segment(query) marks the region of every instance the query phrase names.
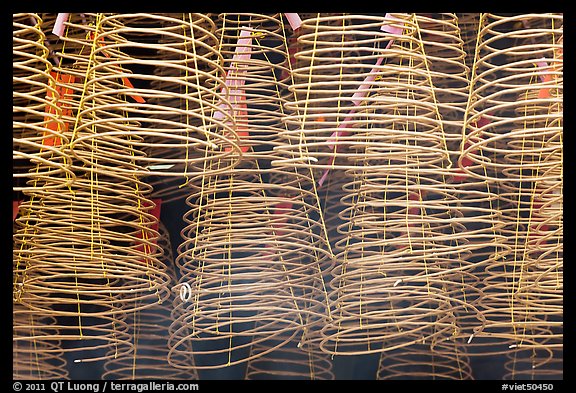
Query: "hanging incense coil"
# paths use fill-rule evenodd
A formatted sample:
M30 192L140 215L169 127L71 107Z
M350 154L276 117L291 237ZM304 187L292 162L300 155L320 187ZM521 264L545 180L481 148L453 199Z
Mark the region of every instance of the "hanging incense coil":
M432 343L417 343L411 346L390 352L383 352L380 358L376 379L381 380L397 379L410 380L416 379L433 380L470 380L474 379L464 343L450 340L443 340Z
M461 32L457 16L453 14L415 14L416 30L416 36L422 40L422 48L428 64L427 68L430 72L430 82L434 88L434 97L442 123L442 126L448 147L452 151L460 147L462 124L467 103L469 88L469 69L465 63L466 54L461 36Z
M551 350L547 348L540 348L536 349L528 349L507 353L507 360L504 367L507 372L502 378L506 380L551 380L563 378L563 351L558 349Z
M499 232L506 237L510 253L497 262L487 266L483 299L481 304L488 323L483 334L495 340L502 340L502 347L558 346L562 336L556 329L562 322L561 245L557 241L551 253L545 253L552 262L540 271L526 256L529 248L540 254L533 245L545 243L536 233L544 227L550 240L561 234L561 219L546 228L537 213L544 203L535 196L535 189L548 189L552 200L556 200L556 218L561 214L561 178L562 86L562 60L559 56L562 16L554 14L533 14L502 17L497 15L483 14L479 42L479 57L476 67L476 74L472 76L473 89L466 126L470 130L466 136L468 147L464 149L462 159L468 159L475 164L462 168L471 176L503 184L499 188L499 207L504 225ZM548 289L540 290L533 282L550 282ZM504 60L496 65L491 58L497 53ZM512 44L502 48L499 43L511 40ZM487 81L484 75L498 75L491 81ZM541 331L547 327L550 336Z
M561 66L561 59L555 59L555 53L562 46L557 43L562 34L561 27L562 17L554 14L542 14L525 16L505 17L483 14L483 27L480 32L479 57L476 66L476 73L472 77L472 95L465 126L469 131L464 140L471 143L464 151L461 160L467 158L473 161L473 165L464 168L467 173L478 178L500 181L534 181L537 177L521 171L523 166L505 159L492 159L494 153L505 156L509 150L501 144L517 143L531 132L557 132L562 129L558 126L558 112L552 112L546 115L550 124L544 131L538 129L513 132L515 123L524 122L526 115L520 117L515 113L516 109L532 103L530 99L518 101L518 95L534 89L548 89L550 97L536 99L543 105L561 105L561 69L551 70ZM535 34L530 30L511 30L510 23L527 18L549 20L549 27ZM551 75L552 81L542 82L537 79L540 73L534 63L540 61L542 57L551 63L546 73ZM501 48L495 46L499 40L521 37L522 41L517 46ZM535 45L530 42L533 35L547 35L550 42ZM491 64L493 56L500 53L507 61L500 65ZM486 76L501 73L497 78L491 81Z
M303 327L304 314L314 312L322 313L326 303L310 298L316 290L315 282L322 279L316 267L318 256L326 253L324 239L317 234L318 224L310 217L317 208L305 202L316 196L302 184L310 184L310 179L288 166L271 168L270 161L278 157L274 150L282 124L281 91L285 89L275 77L276 63L272 62L272 56L283 48L279 30L279 16L222 14L220 20L224 65L233 94L230 99L235 105L236 124L243 133L239 145L243 151L243 162L227 174L203 176L202 181L190 183L191 192L185 203L191 208L183 217L188 226L181 232L185 241L179 248L178 263L182 277L176 290L184 291L187 284L191 294L184 304L179 298L175 304L177 318L172 327L170 362L177 367L188 367L179 357L186 352L185 344L188 340L195 351L198 369L216 368L240 363L262 354L251 355L248 351L253 342L264 345L276 339L270 350L289 341ZM273 173L275 178L284 180L279 183L270 182ZM211 164L217 167L221 164L214 160Z
M347 235L337 230L345 222L342 217L341 213L347 207L341 200L347 194L343 187L349 180L346 176L345 172L340 171L339 173L335 174L328 179L319 192L319 196L323 209L323 215L329 236L330 242L332 249L336 249L336 245Z
M59 332L70 340L90 337L93 328L97 338L114 343L127 337L123 335L121 315L145 307L141 302L146 299L163 300L167 297L166 287L168 279L161 262L157 260L158 252L152 242L155 233L148 227L153 217L143 211L138 212L138 205L146 201L134 198L134 189L123 196L117 191L126 192L130 187L117 182L117 178L110 179L99 175L98 203L94 201L94 183L78 180L74 185L75 194L61 193L46 196L39 202L23 202L22 207L26 213L16 221L19 227L14 236L15 242L14 259L18 264L15 269L16 281L22 288L19 301L31 309L45 314L71 318L72 323L64 328L72 333ZM98 329L110 329L109 337Z
M218 74L221 70L217 65L216 41L214 35L203 28L208 18L195 14L196 23L159 15L141 14L118 14L100 17L100 31L95 32L97 44L94 54L93 72L97 74L86 86L86 91L106 89L109 93L105 96L94 94L88 95L87 100L94 100L96 107L88 110L78 128L78 132L87 131L106 118L106 126L97 135L121 148L146 147L145 136L159 136L165 138L173 138L172 143L161 147L189 149L203 154L192 154L182 160L156 158L134 153L126 157L135 160L129 172L134 173L162 176L166 172L150 170L149 165L168 164L185 164L183 168L177 168L169 171L171 176L184 176L194 169L203 170L204 154L208 147L216 158L228 158L233 151L238 151L234 140L238 137L231 128L213 118L206 110L218 110L214 103L226 98L215 92L214 85L223 86ZM176 84L185 83L185 92L174 92L179 86L169 87L165 86L166 90L158 92L151 89L130 87L135 84L151 80L150 74L127 72L123 66L151 67L156 66L183 68L188 73L189 83L181 78L165 79L166 83L170 80ZM183 59L158 59L135 58L125 54L135 50L145 51L152 49L179 54ZM169 96L191 101L187 111L153 102L157 96ZM161 47L153 43L162 33L169 35L179 34L177 44L165 44ZM193 58L187 58L188 46L198 45L203 48L194 59L202 64L195 68ZM147 28L142 31L139 24L162 20L168 25L157 30ZM73 152L78 144L88 145L92 142L89 134L84 137L77 138L72 145ZM199 41L193 41L193 33L183 34L187 29L198 29ZM187 115L175 123L172 118L175 111ZM169 119L163 119L163 113L169 113ZM115 159L119 162L121 157L114 154ZM225 166L220 170L226 170L229 166ZM88 161L79 156L82 161ZM143 118L142 113L148 114Z
M400 59L390 59L382 66L380 84L374 88L372 115L379 115L361 129L354 132L355 141L350 141L347 153L351 168L346 173L351 180L342 188L348 193L341 200L347 207L341 213L343 223L338 230L347 236L336 244L338 263L332 273L332 319L322 330L321 349L330 353L353 354L387 351L412 344L422 339L439 339L452 333L457 311L465 306L474 307L463 300L449 297L457 287L474 290L470 284L462 283L460 275L474 267L456 256L468 253L465 226L458 220L462 215L442 172L447 162L448 154L438 115L434 107L432 86L421 56L421 43L405 32L398 41L410 42L410 49L397 42L391 48ZM416 27L410 16L392 14L396 18L401 18L404 28L416 32ZM424 335L411 339L404 333L413 329ZM365 108L356 111L361 117ZM480 321L474 330L482 329Z
M192 194L187 201L191 206L192 197L201 201L201 205L190 210L189 226L185 228L184 237L189 239L179 249L180 255L178 260L182 276L180 284L190 282L191 292L191 302L184 304L177 302L176 307L186 307L181 311L183 320L176 320L174 326L192 326L198 338L189 337L196 352L196 341L200 342L221 337L220 342L226 345L218 349L224 353L229 352L230 365L247 360L241 350L251 343L230 345L229 341L256 336L255 341L272 340L276 334L286 333L287 342L301 329L303 314L324 308L322 300L311 300L309 294L316 291L314 282L322 279L317 275L312 275L310 265L304 263L312 251L302 239L308 236L306 227L300 229L290 221L301 219L304 206L292 199L275 197L277 205L282 200L287 204L292 204L291 208L283 207L281 213L271 205L270 197L263 196L261 192L249 190L257 183L237 180L229 181L225 178L213 185L214 191L205 188L204 196ZM230 198L217 198L215 192L229 194ZM255 321L266 321L266 325L251 327ZM200 363L202 352L199 351L198 367L210 367ZM269 330L273 320L277 330ZM308 309L302 310L303 304L308 304ZM267 312L255 313L264 308Z
M59 340L46 340L42 336L57 334L51 325L57 324L56 318L40 316L36 313L24 307L15 300L12 305L13 351L13 379L18 380L69 379L67 363ZM21 287L17 284L16 288Z
M63 192L42 191L38 199L25 202L22 206L28 212L17 220L18 228L15 234L15 283L22 286L17 299L28 308L64 319L68 317L73 321L59 329L62 340L73 341L65 351L84 351L85 358L76 361L92 361L126 354L133 350L124 315L151 306L145 301L151 299L161 302L167 298L168 277L160 260L161 250L153 243L159 234L150 227L158 220L149 213L153 205L147 197L152 188L137 177L140 171L135 159L144 155L135 145L141 137L122 132L117 137L106 131L118 126L117 113L125 124L138 124L107 105L122 103L113 84L106 85L105 81L118 77L120 69L98 67L99 57L94 61L63 63L67 71L85 65L87 79L81 87L75 86L76 78L61 82L65 86L68 82L73 91L72 102L80 102L75 108L79 113L74 125L62 133L72 141L70 150L77 181ZM85 42L72 37L70 48L75 48L61 57L82 58L83 49L80 45L89 46L90 32L82 25L77 33L73 24L67 28L73 37L84 37ZM107 356L98 351L109 346L114 349ZM52 309L45 298L56 304ZM76 347L75 340L84 340ZM82 93L76 94L78 87Z
M13 92L14 190L22 202L15 217L13 256L14 376L23 379L65 378L84 362L106 360L105 378L197 378L197 370L247 364L246 379L334 379L329 355L381 354L378 378L472 379L471 357L498 356L506 362L500 370L504 379L562 378L563 310L563 22L562 14L393 14L299 13L303 25L294 30L285 14L225 13L120 14L70 13L60 39L51 34L57 14L13 14ZM178 248L176 280L171 248L154 206L159 197L165 203L185 203L183 242Z
M126 357L111 358L104 364L105 372L102 378L109 379L153 379L157 378L168 379L198 379L197 373L194 369L186 370L175 369L168 364L168 331L171 321L171 304L174 296L160 304L153 299L146 302L153 304L149 308L132 313L127 316L127 322L131 329L135 349L134 353ZM170 277L170 286L176 279L169 234L165 226L160 221L159 226L160 237L157 242L164 252L162 259L166 266L166 272ZM195 364L191 353L188 360L191 365Z
M294 94L293 100L285 105L289 115L286 119L289 130L282 134L288 143L278 148L283 154L285 160L291 160L296 167L307 167L327 169L350 167L345 161L342 166L336 167L333 158L341 154L345 147L343 144L351 143L349 133L353 136L375 118L372 108L375 104L373 99L363 97L368 93L367 88L376 93L382 86L382 82L365 83L365 79L382 76L381 64L396 54L394 49L385 49L386 43L393 38L390 34L379 30L383 26L396 26L403 27L403 23L386 19L382 17L355 15L336 15L324 16L319 14L317 17L303 20L298 39L299 51L295 54L296 64L292 72L294 82L290 89ZM399 42L406 38L394 36ZM358 92L358 98L351 97Z
M61 145L53 142L63 127L61 116L62 110L58 103L62 92L56 88L48 50L45 45L45 36L41 28L42 20L39 14L29 14L13 14L13 175L14 179L13 190L18 191L36 191L44 189L57 189L67 186L73 179L67 154ZM45 179L61 177L60 181L47 184Z
M248 362L245 376L245 380L278 379L286 380L297 379L320 380L334 380L335 376L332 370L332 362L329 355L316 351L307 351L302 348L302 343L294 340L263 356L259 357L255 355L253 359ZM263 351L267 351L269 347L256 344L251 349L252 353L256 354Z
M472 69L475 55L476 43L478 36L480 17L480 13L456 13L458 25L461 31L461 37L463 41L463 48L466 54L465 59L465 63L469 69Z
M44 340L41 336L52 335L51 331L56 321L53 317L39 317L38 314L26 309L17 303L13 303L13 379L18 380L69 379L66 360L60 346L60 342L56 340Z

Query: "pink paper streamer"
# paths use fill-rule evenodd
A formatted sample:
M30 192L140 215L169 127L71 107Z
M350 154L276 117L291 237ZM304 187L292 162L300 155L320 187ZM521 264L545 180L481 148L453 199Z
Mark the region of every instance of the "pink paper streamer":
M292 29L295 30L299 29L301 27L302 21L298 14L296 13L286 13L283 15L285 15Z
M546 62L544 58L542 58L542 61L535 62L538 68L544 68L548 67L548 63ZM545 82L545 78L542 72L540 72L540 78L541 82Z
M377 66L381 65L383 61L383 57L379 57L374 67L366 77L364 80L363 84L359 87L357 92L352 96L352 102L356 107L361 103L364 97L368 94L368 90L371 86L376 77L376 74L378 70ZM333 133L328 140L329 146L331 150L333 147L333 142L340 136L349 134L346 131L340 130ZM351 110L348 117L344 121L338 128L347 128L351 119L351 115L355 112L355 110Z
M344 121L338 126L339 130L334 132L333 132L328 140L328 145L331 150L334 146L333 144L336 140L338 137L349 135L349 131L342 130L350 125L351 115L356 112L354 111L356 110L351 110L348 117L346 117Z
M251 56L251 50L250 46L252 42L251 32L243 28L240 33L240 37L237 42L237 46L232 60L232 64L226 75L225 84L230 88L229 95L233 109L237 109L239 103L244 92L241 88L245 83L245 79L246 69L239 69L237 62L240 60L248 60ZM214 118L221 121L224 117L223 111L226 111L226 105L222 102L219 106L222 111L218 111L214 114ZM226 89L222 88L222 93L223 95Z
M330 169L325 169L321 178L318 182L318 187L321 187L326 179ZM332 156L330 160L329 165L331 165L333 164L335 160L335 156Z
M401 35L404 28L400 27L394 27L393 25L389 24L386 24L382 25L381 30L388 33L393 34ZM393 16L389 13L386 13L385 18L385 19L389 19L393 21L402 21L402 20Z
M362 84L354 94L352 97L352 103L357 107L368 93L368 91L375 79L378 68L383 62L383 57L379 57L375 65L370 72L365 78ZM330 149L334 148L333 144L338 137L349 135L349 132L343 129L350 125L351 115L356 112L353 108L349 113L348 117L346 117L343 123L338 126L339 130L332 133L332 134L328 140L328 145ZM403 31L403 27L395 27L385 23L381 28L382 31L392 34L402 35ZM322 186L330 170L326 169L318 183L319 187ZM387 13L384 18L396 21L401 21L401 19L394 17L388 13ZM390 39L386 47L386 50L390 48L394 41L393 39ZM334 161L335 157L331 157L330 166Z
M61 38L64 34L64 30L65 28L64 24L68 19L70 14L68 13L58 13L53 29L52 33L56 35Z
M357 106L367 94L368 90L371 86L376 77L376 73L378 70L377 66L381 65L383 61L383 57L379 57L374 67L366 77L362 85L358 89L358 90L352 97L352 102Z

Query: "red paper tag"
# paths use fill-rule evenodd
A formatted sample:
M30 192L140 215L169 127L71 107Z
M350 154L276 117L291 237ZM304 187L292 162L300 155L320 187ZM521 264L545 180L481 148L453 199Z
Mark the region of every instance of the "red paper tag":
M549 98L551 97L550 92L550 88L544 88L540 89L538 94L538 98ZM552 80L552 75L550 74L544 74L542 77L542 81L545 82L551 82Z
M145 209L146 208L151 207L154 203L155 205L150 212L156 219L149 227L155 231L158 231L160 218L161 210L162 199L152 199L152 202L144 201L143 205ZM153 253L149 245L145 244L140 244L137 248L138 251L144 251L148 255ZM144 231L142 230L135 235L142 240ZM157 245L157 240L153 240L153 244Z
M17 201L13 201L13 222L18 215L19 211L19 207L22 202L22 200L15 200Z
M72 116L72 111L69 106L61 100L72 97L73 89L65 86L75 82L75 77L72 75L68 75L51 71L50 73L56 83L52 86L60 96L55 105L61 110L61 116ZM65 132L69 130L69 123L64 121L63 129L60 129L61 124L53 119L53 118L46 115L44 119L47 123L45 127L58 133ZM55 137L51 134L47 132L44 132L43 144L49 146L62 146L62 139L59 137ZM57 109L50 105L46 105L45 109L45 113L53 115L57 114ZM51 101L54 97L54 92L50 88L47 92L47 99Z

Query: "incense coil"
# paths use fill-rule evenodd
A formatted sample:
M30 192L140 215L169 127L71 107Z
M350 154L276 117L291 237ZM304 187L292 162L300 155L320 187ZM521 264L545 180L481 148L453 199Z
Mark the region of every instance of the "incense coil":
M320 191L319 196L323 209L323 215L326 227L328 232L331 248L336 250L336 245L345 237L345 233L339 232L338 228L345 222L341 214L346 207L346 205L342 202L342 198L346 195L346 191L342 188L349 180L346 176L345 172L341 171L338 173L330 177Z
M441 128L432 98L430 82L426 79L425 65L420 42L414 37L415 27L408 15L399 14L400 21L380 17L352 16L340 17L363 21L347 29L326 26L326 31L315 33L323 24L316 25L314 21L304 21L298 41L309 46L296 54L296 58L305 59L307 64L292 71L295 79L292 89L296 100L285 105L291 114L285 118L290 130L282 134L288 143L279 148L287 159L295 160L298 156L301 161L294 164L300 167L333 168L344 169L354 167L352 163L335 166L334 156L345 156L349 161L355 158L349 151L357 144L366 143L362 135L373 123L386 122L389 108L380 94L394 95L395 106L402 100L398 95L409 83L411 94L423 103L418 109L422 117L417 126L435 132ZM383 32L379 28L384 25L404 29L404 34L398 36ZM294 150L303 142L306 147L306 156ZM350 41L334 42L336 36L351 36ZM345 69L345 73L336 79L327 77L332 71L338 74ZM383 48L392 38L394 42L390 49ZM379 79L372 82L364 81L371 76ZM356 101L351 94L355 92L361 96ZM443 146L442 137L438 133L438 144ZM406 49L409 42L416 49ZM368 93L368 87L371 93L369 97L362 97ZM342 53L342 56L334 57L334 53ZM407 62L416 64L401 65ZM326 17L330 20L336 17Z
M541 116L550 123L543 129L517 129L514 125L531 120L532 116L524 114L520 116L514 110L537 102L546 105L561 105L562 77L561 66L562 60L557 58L556 53L561 47L557 40L562 34L561 25L563 16L554 14L532 14L509 17L502 17L490 14L482 14L482 27L479 38L479 58L476 65L476 72L470 80L473 86L465 126L469 131L465 136L463 153L459 161L460 167L464 158L471 160L474 164L462 167L466 173L477 178L498 181L534 181L540 177L526 173L530 167L524 167L513 160L499 159L498 156L509 154L509 143L518 143L532 132L561 132L558 120L559 113L550 113ZM518 20L547 20L548 27L544 29L527 29L515 30L508 25ZM551 65L545 69L552 79L549 83L537 80L540 73L533 63L538 62L543 58ZM534 89L549 89L550 97L518 100L518 96ZM505 39L520 38L515 46L498 48L497 44ZM495 55L502 55L505 60L503 64L492 64ZM531 43L530 39L536 36L543 36L547 38L539 43ZM489 80L488 76L497 75L493 80ZM490 33L491 38L485 38ZM493 159L493 154L499 155Z
M68 379L67 362L65 358L59 341L45 340L41 337L50 333L51 325L55 324L56 320L50 317L39 317L37 314L26 309L17 303L13 303L13 380Z
M535 349L520 350L506 354L507 360L504 367L507 372L503 377L504 380L550 380L563 378L563 351L559 349L552 350L545 348L541 349Z
M476 42L478 35L480 20L480 13L456 13L458 25L461 31L461 36L463 43L463 48L466 54L465 59L465 63L469 69L472 69L474 61Z
M423 50L430 73L430 82L434 88L434 97L442 122L447 144L450 150L454 150L460 146L462 124L466 108L469 89L469 69L465 62L466 54L461 36L460 28L456 14L444 13L442 14L415 14L414 21L416 25L416 35L422 42Z
M93 295L91 300L86 296L81 297L81 312L72 312L66 303L56 306L51 312L47 310L50 301L49 292L45 292L39 296L46 304L41 305L43 314L56 318L57 322L48 329L37 331L38 336L34 337L34 341L50 343L50 353L63 353L69 356L74 356L74 363L91 362L107 359L108 355L102 353L102 349L113 348L112 356L125 356L132 352L134 348L131 342L131 336L128 332L128 327L125 323L122 315L118 311L116 316L107 316L110 309L99 305L99 298ZM40 306L36 300L33 308L29 305L27 294L22 296L22 303L28 312L37 313ZM13 341L26 342L28 337L15 335ZM60 343L57 347L53 347L53 343Z
M191 75L198 73L210 80L199 84L190 76L192 83L184 82L190 88L187 95L166 90L159 92L145 88L126 88L140 80L150 80L150 75L124 71L123 65L184 67L178 63L187 64L185 60L162 60L133 58L122 51L158 49L158 45L145 43L147 39L165 31L166 35L173 34L170 30L182 30L182 21L174 19L172 25L163 30L145 29L146 33L142 33L137 27L130 27L131 22L138 25L143 17L154 19L171 20L165 16L142 14L122 14L106 16L98 14L100 30L94 32L97 40L93 54L94 60L90 65L91 76L85 86L86 101L92 103L92 107L83 111L76 132L80 135L70 144L74 157L88 164L89 159L74 153L78 150L88 150L96 136L103 145L110 145L105 154L90 153L105 162L114 162L114 170L143 175L166 175L165 171L150 171L147 164L173 162L174 159L167 160L147 156L139 150L148 145L143 137L157 135L187 142L170 145L205 153L208 146L215 157L228 158L238 146L232 141L238 137L232 129L206 113L204 108L218 109L212 102L223 98L210 87L214 84L223 84L217 73L219 69L214 59L200 57L210 72L203 71L199 68L185 68ZM146 101L162 95L180 97L194 104L189 112ZM172 170L171 176L185 176L189 172L188 167L200 170L205 159L202 154L192 154L183 160L185 165L184 171ZM161 118L166 111L186 113L193 120L192 124L184 124ZM177 44L167 44L161 49L184 54L186 36L181 35L182 41ZM210 37L215 44L215 36L195 25L204 35L200 38ZM216 50L207 50L210 56L217 57ZM138 38L141 42L134 38L134 31L145 36ZM124 150L128 150L130 155L119 154ZM214 142L221 143L222 151ZM96 133L89 131L95 128L99 129ZM195 44L202 46L201 40ZM227 165L222 170L231 168ZM173 82L180 83L178 78Z
M406 380L474 380L473 374L469 359L466 352L466 344L455 340L442 340L431 343L418 343L402 349L390 352L383 352L380 358L376 379L381 380L401 379Z
M61 108L57 105L60 95L55 87L52 73L52 63L48 60L49 52L44 43L45 36L41 29L42 20L39 14L13 14L13 165L14 191L32 192L44 189L57 189L67 186L74 178L67 155L61 146L50 145L47 141L59 134L58 129L62 129ZM68 177L58 182L47 184L44 179L57 177L64 174Z
M189 295L175 301L175 320L171 328L169 363L179 368L189 367L180 357L188 352L187 343L195 350L197 369L218 368L245 362L256 356L249 353L250 344L271 342L271 350L286 343L301 330L306 313L322 313L326 303L312 298L317 289L315 282L321 279L315 266L320 256L326 254L324 238L317 234L318 224L311 216L319 208L306 202L315 198L315 194L309 190L310 178L287 165L271 168L270 161L278 156L273 148L278 142L278 134L282 127L282 90L286 89L273 73L281 66L271 61L273 53L282 52L279 16L272 16L223 14L219 16L218 34L223 40L221 52L225 54L224 67L232 93L228 98L235 104L234 113L237 129L245 128L239 145L243 151L242 162L227 174L199 176L191 179L189 196L186 201L189 209L183 217L187 225L182 232L184 242L179 246L177 262L182 277L175 289ZM240 57L235 55L250 47L250 56ZM220 168L220 160L211 160L209 168ZM272 183L270 178L281 179L280 183ZM265 102L267 108L258 108Z
M234 122L224 118L224 123L240 132L241 149L244 154L255 154L254 150L248 147L251 143L255 146L268 143L267 140L275 134L278 121L278 111L281 110L278 91L286 89L270 72L270 66L277 68L277 64L270 64L267 57L274 56L282 56L279 44L262 46L254 41L274 39L279 42L279 27L274 16L260 16L252 14L242 15L237 15L238 21L235 20L236 14L220 14L217 21L218 29L213 32L220 42L217 46L219 50L219 56L223 57L219 64L223 67L221 76L226 84L217 88L235 107L244 105L246 118L250 118L250 132L246 132L247 123L244 116L240 116L244 111L235 109L231 110L218 101L211 103L220 105L224 110L218 113L233 117ZM244 23L254 36L248 46L251 53L254 57L237 61L233 60L234 53L245 48L236 44L239 30ZM185 198L187 194L187 189L177 188L176 182L160 178L156 183L160 185L159 190L155 195L161 196L174 195L173 200ZM250 86L248 95L238 93L243 91L235 88L236 84L241 84L239 77L248 67L250 71L243 80ZM241 16L245 19L249 18L251 24L257 27L262 23L262 28L254 29L248 26L248 22L240 20ZM207 168L214 163L223 161L216 158L203 168ZM155 149L161 154L167 155L170 151ZM163 79L159 79L153 83L164 84ZM174 102L174 106L180 107L182 103ZM263 108L264 102L269 107ZM235 72L238 67L241 71Z
M172 296L160 305L155 299L146 300L152 306L144 310L138 310L136 316L133 312L127 316L127 322L130 328L135 344L135 353L129 356L108 359L104 366L105 371L103 375L103 379L153 379L157 378L168 379L198 379L197 373L194 369L188 370L179 370L172 367L168 364L168 332L171 322L171 306L174 297ZM170 277L170 285L177 281L172 256L171 244L168 231L161 221L159 224L159 231L158 246L164 250L162 259L166 267L166 272ZM191 353L189 359L189 364L195 364Z
M63 194L46 196L42 201L43 206L28 201L22 202L22 207L27 213L16 220L19 228L14 235L15 245L15 260L24 265L16 269L14 273L20 273L24 280L24 291L34 288L40 291L44 284L48 285L52 278L75 276L68 270L70 261L74 260L78 270L88 279L98 280L102 279L119 280L127 278L139 283L118 292L128 292L135 296L139 294L145 298L158 297L162 299L168 277L163 271L165 267L157 259L161 251L152 243L157 234L150 227L154 218L141 207L142 211L138 211L137 206L146 200L133 199L131 207L127 202L128 198L134 198L134 193L129 193L129 188L118 183L107 183L105 177L100 179L100 186L116 187L117 190L128 189L126 194L117 196L104 193L99 194L100 204L95 204L90 200L91 195L79 187L89 185L79 181L74 186L79 186L73 201L71 195ZM25 279L27 275L37 275L33 281ZM62 286L62 294L67 292ZM136 220L143 220L139 224Z
M340 231L347 231L347 236L336 249L340 251L337 256L338 264L332 272L333 279L330 285L335 294L331 304L333 320L322 331L324 338L321 344L323 349L343 354L353 354L386 351L413 344L419 340L407 341L404 332L419 331L427 327L430 335L418 338L448 337L453 331L457 313L467 307L477 319L472 332L477 332L482 326L481 317L472 303L472 299L480 297L473 285L474 277L464 279L461 275L475 266L463 261L456 263L455 257L460 253L466 254L466 242L460 233L450 242L451 235L443 233L449 226L439 227L437 234L427 228L426 233L433 239L420 243L417 236L389 237L394 230L395 213L385 213L386 219L382 222L382 212L372 208L372 218L367 212L348 219L351 223L342 225ZM362 201L354 206L355 211L361 211L376 201ZM404 224L404 228L398 225L398 230L413 230ZM397 214L406 221L406 212ZM393 200L380 200L393 206ZM424 267L420 266L422 257L426 259ZM375 228L385 225L386 229L382 231ZM358 228L357 233L351 229L353 225ZM357 220L356 226L351 222ZM408 253L409 246L413 252ZM449 305L447 299L454 303Z
M333 278L331 285L335 295L331 302L333 319L323 328L321 349L331 353L354 354L387 351L413 344L417 339L410 341L394 330L394 319L398 320L399 329L421 330L428 326L425 339L447 337L455 322L457 310L468 307L476 310L476 318L480 321L472 331L477 332L482 329L482 317L474 306L461 299L452 299L456 304L446 303L452 290L460 285L467 290L477 292L472 285L458 282L461 278L456 272L465 272L474 268L474 264L467 264L468 242L457 200L451 195L452 187L446 183L447 146L433 102L433 92L422 62L409 63L412 68L391 62L384 66L397 68L395 80L385 75L381 81L395 87L375 92L374 97L384 112L380 119L373 121L368 129L355 133L365 141L351 142L347 161L356 164L348 172L351 179L343 188L348 194L341 199L348 207L340 213L345 223L338 229L347 236L336 246L339 263L332 272ZM398 95L405 84L411 95L399 100ZM417 51L408 51L404 56L419 59ZM383 301L381 293L388 293L389 299ZM403 304L400 308L393 303Z
M332 370L332 362L327 354L317 351L305 350L302 346L302 341L293 340L274 351L267 353L263 356L257 357L248 362L245 377L246 380L279 380L277 379L286 380L303 379L312 380L334 380L335 376ZM251 352L256 354L262 351L267 351L269 343L266 346L256 344L252 346ZM277 341L284 341L280 339Z
M192 194L186 202L193 207L184 218L189 224L182 234L186 240L179 248L178 262L182 276L180 284L190 282L192 304L176 304L184 309L178 312L182 316L173 325L176 338L183 334L181 327L192 326L191 336L182 338L174 345L174 357L181 350L179 346L188 339L196 350L203 341L220 339L222 346L198 353L197 368L219 367L250 360L242 351L248 349L250 343L229 347L229 338L239 340L253 336L255 342L272 340L284 331L287 343L302 327L304 315L312 312L321 313L325 303L311 298L311 294L317 292L314 282L321 279L305 261L312 252L324 253L320 248L311 249L311 244L304 241L310 234L307 228L298 224L305 212L297 200L266 197L254 189L255 182L223 179L211 185L213 190L203 190L205 202L202 195ZM221 365L201 364L202 355L207 356L206 362L212 361L219 353L230 353L229 362ZM273 213L274 206L283 200L294 205L282 208L282 213ZM230 198L217 198L216 193L230 194ZM197 198L202 202L196 207L189 202ZM235 323L240 331L230 331ZM256 321L262 322L261 326L251 326ZM276 330L270 331L272 322Z
M499 231L506 239L510 252L500 260L487 266L481 306L488 321L483 334L504 346L515 347L528 347L557 346L563 336L556 328L562 324L561 244L549 245L544 258L551 261L537 267L528 255L540 255L539 246L546 242L538 233L544 234L544 239L559 239L562 221L551 219L549 227L545 226L543 217L538 214L545 202L536 196L538 190L548 189L550 200L555 200L557 218L561 209L559 187L560 183L562 116L561 108L562 88L562 61L559 55L562 16L550 14L503 17L488 14L483 16L483 24L479 39L480 54L472 100L473 115L465 123L472 130L466 137L469 143L462 156L475 163L462 169L476 178L500 182L498 207L505 225ZM487 57L502 53L502 64L493 65ZM511 39L513 44L498 50L498 40ZM484 79L485 75L498 72L498 77L489 83ZM541 289L536 282L547 282ZM479 119L484 119L482 124L474 124ZM550 74L550 81L543 75ZM545 60L546 66L538 65ZM489 33L492 38L484 39Z
M332 315L338 314L335 320L328 323L324 333L323 349L334 353L353 354L386 351L414 343L393 332L392 325L386 322L397 318L401 330L403 319L423 320L416 325L438 326L431 335L447 334L455 320L457 311L467 307L473 310L476 321L473 333L482 329L482 317L473 304L466 299L466 291L476 300L480 295L473 285L474 277L468 273L478 265L467 261L470 252L464 219L450 186L436 179L436 171L429 171L425 162L418 172L406 167L404 177L398 173L401 158L399 153L395 165L386 166L386 160L370 160L365 170L348 171L352 180L342 187L347 193L341 200L347 206L340 214L344 223L337 230L346 235L336 246L338 264L332 272L333 279L331 284L335 297L332 301ZM382 293L388 294L390 305L382 304ZM427 302L435 303L427 306L439 314L425 312ZM423 322L430 317L439 317L438 322ZM419 329L406 322L404 329ZM449 305L445 301L449 298L457 304ZM463 296L454 296L459 290L463 290ZM399 308L393 304L397 302L404 305ZM409 303L413 301L416 305L413 309ZM408 164L408 156L403 158Z
M469 356L477 355L479 349L489 351L492 344L490 340L476 338L479 324L479 313L481 320L485 320L481 303L484 287L484 281L487 276L485 267L494 263L510 254L512 248L504 232L506 225L500 206L500 194L498 184L494 184L466 176L457 166L443 171L446 175L446 179L451 185L448 192L456 202L455 206L460 215L452 219L464 226L462 233L466 239L466 248L457 256L457 260L466 260L465 265L470 266L469 270L454 277L454 288L458 288L461 282L466 290L458 291L457 295L464 301L476 307L469 309L465 306L456 312L458 332L454 337L468 340L466 346L469 350Z
M127 345L126 353L130 350L129 343L123 341L131 338L116 331L115 325L122 326L122 315L147 306L141 302L146 299L161 301L167 297L168 278L158 257L161 252L152 242L157 233L150 228L155 218L147 212L153 206L138 193L133 180L129 178L120 183L119 178L92 173L97 181L78 177L72 189L73 194L66 192L46 194L38 202L26 201L21 205L25 214L17 219L18 230L14 233L15 289L16 298L32 310L55 316L78 318L76 326L74 322L64 328L70 330L69 334L61 330L62 339L71 340L89 337L100 329L110 332L97 337L114 345ZM86 326L82 319L96 318L95 327ZM59 307L52 307L52 302L56 302ZM140 184L140 193L146 186ZM50 298L44 298L49 292Z

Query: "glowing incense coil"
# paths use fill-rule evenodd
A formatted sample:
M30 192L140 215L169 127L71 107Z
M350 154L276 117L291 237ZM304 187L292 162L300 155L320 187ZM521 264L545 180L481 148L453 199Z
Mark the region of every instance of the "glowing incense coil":
M61 145L56 146L47 142L51 136L60 136L63 125L61 118L60 95L56 87L48 50L45 45L45 36L41 29L42 20L38 14L13 14L13 174L15 182L13 187L14 191L33 191L63 188L75 178L70 169L70 160ZM47 184L45 178L60 178L60 180Z

